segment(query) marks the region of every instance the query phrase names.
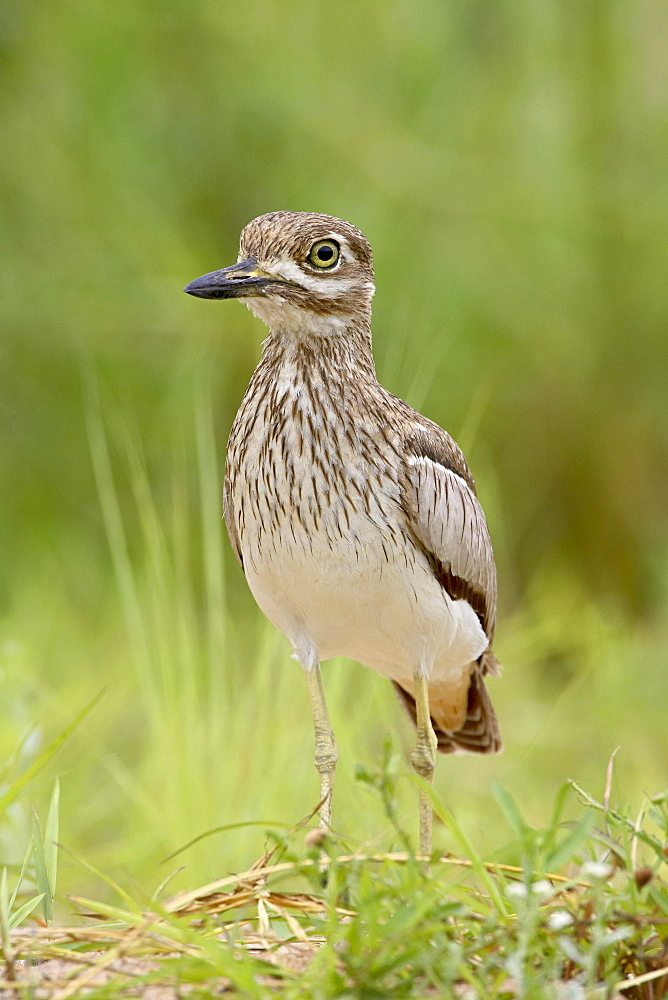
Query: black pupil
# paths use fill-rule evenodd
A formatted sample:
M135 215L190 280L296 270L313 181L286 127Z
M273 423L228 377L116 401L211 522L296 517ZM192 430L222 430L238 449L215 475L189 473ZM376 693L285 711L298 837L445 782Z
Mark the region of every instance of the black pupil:
M323 262L327 262L331 261L334 256L334 250L329 246L324 246L317 249L316 255L319 261Z

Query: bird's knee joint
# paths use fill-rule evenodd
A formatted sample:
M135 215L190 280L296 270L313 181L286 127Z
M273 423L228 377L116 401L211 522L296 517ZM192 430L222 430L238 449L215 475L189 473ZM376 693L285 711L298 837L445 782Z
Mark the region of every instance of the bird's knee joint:
M336 745L333 739L321 739L317 738L315 752L315 765L319 773L324 774L334 772L338 759L338 754Z
M435 767L435 761L433 756L427 753L424 753L421 749L415 748L411 755L411 763L417 774L430 781Z
M431 727L428 731L424 731L418 732L416 743L411 755L411 763L416 772L422 777L430 780L433 774L435 765L435 757L437 746L437 739Z
M334 773L338 759L336 754L320 754L316 753L315 758L315 765L318 772L322 775L326 775Z

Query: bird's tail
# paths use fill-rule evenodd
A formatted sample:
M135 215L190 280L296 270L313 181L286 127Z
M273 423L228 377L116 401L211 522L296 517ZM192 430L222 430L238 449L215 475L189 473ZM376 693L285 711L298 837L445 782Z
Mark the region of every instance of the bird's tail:
M445 728L439 709L440 693L438 685L430 685L430 706L432 723L438 742L438 751L442 753L460 753L464 752L486 754L497 753L503 748L498 721L487 690L482 671L477 664L471 675L468 691L466 716L461 726L455 730ZM414 724L416 723L416 707L413 695L398 684L393 682L396 690Z

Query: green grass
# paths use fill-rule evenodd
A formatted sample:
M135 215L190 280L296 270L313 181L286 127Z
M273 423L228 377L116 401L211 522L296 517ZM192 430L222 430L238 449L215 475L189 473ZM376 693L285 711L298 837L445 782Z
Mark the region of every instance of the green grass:
M381 381L449 429L467 450L491 528L500 571L498 653L507 670L491 687L507 746L501 758L439 759L435 787L443 806L435 834L437 850L518 864L551 820L568 778L601 802L609 758L618 745L610 801L635 818L666 782L668 591L665 525L665 348L668 234L666 14L656 0L603 0L585 5L392 0L356 6L353 21L340 5L287 4L273 0L243 7L200 0L32 4L6 0L0 10L0 182L3 224L0 228L0 717L0 848L2 935L25 904L44 917L55 870L47 829L55 779L60 778L58 880L52 927L71 919L70 895L143 910L166 878L173 893L246 869L315 806L317 788L307 696L285 640L259 616L225 538L219 503L226 435L265 333L238 305L203 306L181 293L189 278L236 259L238 230L255 215L278 207L329 211L358 223L373 243L377 273L373 340ZM326 664L324 682L340 749L334 820L342 849L385 853L417 828L416 794L407 761L413 735L387 682L352 663ZM471 909L479 891L507 936L506 956L559 947L532 894L512 905L500 880L477 862L454 880L453 898ZM430 883L407 864L341 872L359 917L335 934L359 933L359 977L377 972L374 938L369 879L379 886L378 913L391 906L392 886L418 885L430 928ZM481 943L480 918L467 935L442 944L455 969ZM387 739L393 747L394 812L389 817L378 784ZM632 888L620 871L595 891L598 912ZM565 800L556 842L586 821L574 795ZM575 869L599 849L604 822L594 809L594 826L576 852ZM623 944L593 945L593 923L580 947L619 958ZM321 957L330 985L337 973L329 945ZM241 970L223 948L208 961ZM425 939L408 917L407 946ZM659 875L632 904L646 905ZM41 843L40 887L32 878ZM303 856L299 833L289 849Z
M202 997L224 984L233 996L305 998L440 997L466 988L466 996L485 998L553 998L557 984L569 984L573 997L614 996L623 985L626 996L646 1000L663 995L668 985L668 887L667 882L668 792L647 799L637 817L610 800L612 761L602 802L572 783L559 790L549 821L538 829L527 822L518 803L498 785L496 812L504 816L513 838L484 859L442 801L434 795L435 810L461 850L426 863L411 854L410 836L397 819L397 779L402 773L395 754L386 753L382 770L362 774L363 781L379 798L392 831L394 852L361 852L334 834L323 843L305 838L303 828L267 833L272 846L250 871L166 898L166 884L151 896L128 892L100 873L99 880L113 890L113 902L72 896L78 920L56 927L24 933L20 927L41 899L49 898L55 881L53 843L35 833L34 875L23 867L9 900L6 868L0 888L0 917L5 978L18 980L15 996L32 996L15 961L20 957L47 960L53 996L125 997L150 984L176 988L189 984ZM32 877L41 894L21 904L18 890ZM54 791L46 829L57 830L58 790ZM577 820L563 819L574 792L578 800ZM331 855L324 880L322 846Z

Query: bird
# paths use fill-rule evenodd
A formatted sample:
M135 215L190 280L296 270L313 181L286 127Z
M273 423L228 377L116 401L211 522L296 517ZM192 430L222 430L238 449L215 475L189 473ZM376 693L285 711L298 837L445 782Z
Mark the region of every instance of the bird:
M497 588L495 561L487 524L465 456L450 434L379 384L372 355L371 312L375 281L371 246L358 228L341 219L321 213L277 211L256 217L241 232L238 262L192 280L184 289L189 295L210 299L240 299L270 330L228 438L222 509L232 547L259 608L289 640L305 676L315 732L315 765L320 777L319 827L330 831L337 747L325 700L320 662L341 655L375 670L391 681L416 728L411 764L419 778L419 851L431 855L433 812L430 790L437 753L496 753L502 748L500 729L485 680L501 671L492 649L496 614Z

